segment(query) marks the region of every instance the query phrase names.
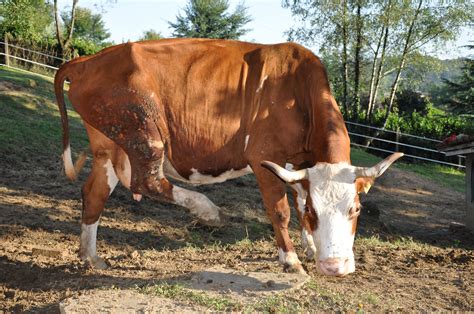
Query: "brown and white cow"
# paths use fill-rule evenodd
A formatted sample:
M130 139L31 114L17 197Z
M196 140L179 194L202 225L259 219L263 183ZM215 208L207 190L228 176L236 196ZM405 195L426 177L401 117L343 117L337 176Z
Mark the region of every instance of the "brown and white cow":
M266 45L233 41L197 39L170 39L164 40L121 44L104 50L95 55L74 59L60 68L55 79L55 90L62 119L65 169L68 177L74 180L76 173L71 157L67 115L64 102L63 83L67 78L70 82L68 97L85 123L93 156L92 172L83 187L83 205L80 256L99 269L107 266L96 252L96 237L98 222L106 201L119 181L132 191L134 198L138 200L144 195L186 207L204 223L210 225L223 224L219 209L204 195L171 184L166 177L196 184L216 183L253 172L258 182L268 216L273 226L279 251L279 260L288 271L304 272L288 233L290 211L284 181L289 182L295 191L298 216L302 229L303 242L308 256L315 259L321 274L342 276L356 270L352 248L360 205L357 193L368 190L374 179L383 173L402 154L394 154L374 167L365 169L350 166L350 142L343 118L331 93L326 73L321 61L310 51L294 43Z

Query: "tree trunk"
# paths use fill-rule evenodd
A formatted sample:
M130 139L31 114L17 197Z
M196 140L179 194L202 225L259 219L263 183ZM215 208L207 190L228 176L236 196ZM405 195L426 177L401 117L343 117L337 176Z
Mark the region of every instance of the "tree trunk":
M342 63L343 71L343 106L346 116L350 115L349 114L348 97L348 70L347 43L348 39L347 28L347 1L343 0L343 14L342 33L343 39L342 37L343 43Z
M394 100L396 92L398 88L399 83L401 74L404 68L409 50L411 38L416 21L420 12L423 0L420 0L417 9L409 27L402 55L395 79L392 86L389 101L388 107L384 118L384 122L382 128L385 128L388 121L388 118L393 107Z
M399 84L400 78L406 62L406 58L408 54L410 45L411 37L413 33L413 30L419 14L421 10L421 7L423 0L420 0L412 20L411 20L409 28L407 32L407 36L405 42L403 51L397 71L397 73L394 82L393 82L390 94L389 101L386 111L383 124L381 129L385 129L388 122L389 116L392 110L395 96ZM378 137L382 131L376 131L372 138L367 140L365 143L365 146L370 146L374 138Z
M360 97L359 93L360 77L360 62L362 43L362 35L363 21L361 15L361 0L357 0L356 35L356 45L355 49L354 70L354 107L357 114L360 110Z
M71 12L71 22L68 28L68 32L66 40L63 39L60 28L58 4L57 5L58 0L54 0L54 13L55 21L56 37L58 42L59 48L59 52L60 56L64 58L68 51L70 45L72 41L74 26L76 15L76 6L79 0L73 0Z
M376 99L382 76L382 71L384 63L386 50L388 41L389 32L389 28L388 23L385 27L384 37L381 54L379 64L375 78L375 82L374 86L373 95L372 100L371 98L370 110L368 114L368 118L369 122L371 122Z
M372 61L371 75L369 87L369 99L367 104L366 113L366 119L368 122L369 118L369 114L371 111L372 102L374 91L375 80L375 76L377 71L377 61L379 52L383 37L384 31L384 27L382 27L382 31L380 35L374 55L373 62Z
M387 47L389 31L390 23L390 18L391 0L389 0L386 7L384 8L384 12L388 12L386 17L385 17L376 51L373 64L371 81L370 84L369 102L367 106L366 120L370 122L372 121L372 115L375 103L377 96L378 89L380 84L386 49ZM380 59L377 66L378 53L382 41L383 41L381 54Z

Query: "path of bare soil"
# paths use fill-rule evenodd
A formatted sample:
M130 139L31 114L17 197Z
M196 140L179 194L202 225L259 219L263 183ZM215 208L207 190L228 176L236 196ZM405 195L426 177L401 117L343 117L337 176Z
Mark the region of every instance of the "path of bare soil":
M118 188L109 200L99 228L98 252L108 261L110 268L102 271L90 269L77 258L80 211L80 182L69 183L61 173L60 160L32 159L32 163L11 167L3 163L0 167L0 309L16 312L28 311L57 312L59 302L68 297L76 297L95 289L134 289L139 292L158 284L179 282L190 278L194 273L210 267L219 266L246 272L281 272L270 225L266 220L254 176L243 177L226 183L198 188L224 209L231 219L227 227L219 230L208 229L195 224L194 218L184 209L146 199L139 203L133 201L129 192L123 188ZM463 195L440 186L416 175L392 168L377 183L363 201L367 205L360 221L355 248L357 268L356 273L345 278L331 278L318 275L312 262L304 263L312 279L301 288L285 293L284 299L266 299L252 305L251 310L274 311L297 310L399 310L473 310L474 259L472 234L463 227ZM295 242L299 243L296 220L292 221L292 234ZM179 302L199 307L204 303L181 298ZM230 309L245 309L244 305L234 305ZM80 178L81 183L86 179L87 168ZM158 296L168 296L162 292Z

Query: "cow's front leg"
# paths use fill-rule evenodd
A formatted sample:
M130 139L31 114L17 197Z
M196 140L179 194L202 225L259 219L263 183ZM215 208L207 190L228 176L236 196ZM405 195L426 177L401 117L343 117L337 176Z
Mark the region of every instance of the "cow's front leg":
M296 272L306 274L299 259L298 258L288 232L288 227L290 219L290 209L287 198L285 184L268 170L263 168L258 164L251 164L252 167L256 176L263 199L265 209L273 227L278 247L279 262L283 265L285 271L290 272Z
M316 248L313 237L312 223L308 216L309 214L306 207L307 193L308 187L306 183L297 183L291 184L294 193L293 193L296 210L301 229L301 244L304 251L305 251L307 260L314 260L316 256Z

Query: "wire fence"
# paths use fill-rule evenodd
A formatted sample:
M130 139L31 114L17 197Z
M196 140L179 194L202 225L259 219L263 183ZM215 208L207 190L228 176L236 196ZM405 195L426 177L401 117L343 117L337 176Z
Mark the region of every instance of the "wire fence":
M399 152L403 152L407 158L415 162L418 161L429 162L457 168L464 169L466 157L462 155L448 157L445 153L438 150L437 147L441 142L440 140L389 130L354 122L346 121L348 132L351 138L351 145L361 148L374 151L375 154ZM376 131L377 136L373 136Z
M444 152L439 151L436 146L442 142L435 139L384 129L369 125L349 121L345 121L351 138L351 145L357 147L373 151L376 154L383 154L397 152L403 152L406 158L416 161L429 162L462 169L465 168L465 156L460 156L447 157ZM23 56L12 55L10 48L14 48L35 55L43 56L46 60L55 60L55 63L67 61L66 59L25 48L2 41L0 41L0 45L4 45L4 52L0 52L0 56L4 57L5 63L0 65L23 71L49 77L53 77L58 68L57 66L43 63L37 60L31 60ZM46 71L38 71L38 68L46 69ZM378 132L377 136L373 135ZM366 144L370 141L370 145Z

